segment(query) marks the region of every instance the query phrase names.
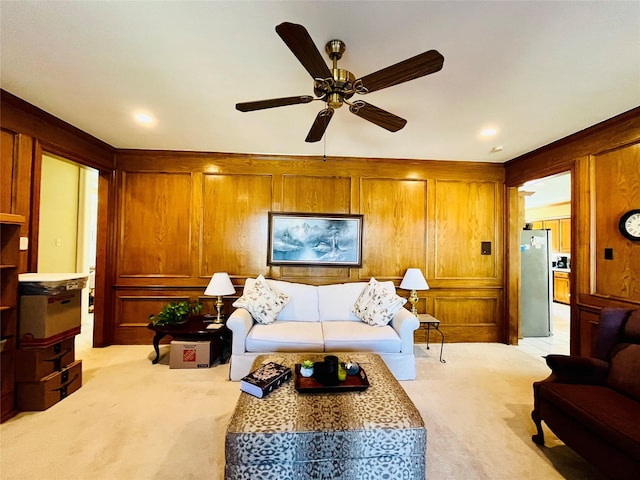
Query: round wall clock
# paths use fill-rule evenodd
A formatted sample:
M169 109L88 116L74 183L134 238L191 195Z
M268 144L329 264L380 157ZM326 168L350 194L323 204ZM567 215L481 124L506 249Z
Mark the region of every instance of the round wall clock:
M623 236L627 238L632 241L640 241L640 209L634 209L628 211L621 216L619 223L619 229Z

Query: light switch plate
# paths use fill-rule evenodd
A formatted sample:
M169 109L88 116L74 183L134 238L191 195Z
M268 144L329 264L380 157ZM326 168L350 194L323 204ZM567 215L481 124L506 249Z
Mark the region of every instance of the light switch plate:
M27 237L20 237L19 246L19 250L24 251L28 250L29 240L29 238Z

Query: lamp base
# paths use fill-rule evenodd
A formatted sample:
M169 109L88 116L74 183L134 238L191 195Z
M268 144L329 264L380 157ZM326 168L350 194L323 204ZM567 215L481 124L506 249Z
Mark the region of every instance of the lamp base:
M410 294L410 296L408 300L412 307L411 310L412 315L416 316L417 318L418 313L416 307L417 302L419 301L416 290L412 290Z
M223 323L222 313L223 307L222 297L218 295L216 304L215 304L217 312L217 317L215 318L213 323L219 324Z

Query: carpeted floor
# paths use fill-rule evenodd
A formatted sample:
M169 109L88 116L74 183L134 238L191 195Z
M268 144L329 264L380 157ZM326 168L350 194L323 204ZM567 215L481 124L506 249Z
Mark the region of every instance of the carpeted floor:
M227 381L228 365L221 365L199 370L171 370L168 366L168 347L163 347L161 363L152 366L153 349L148 346L114 346L102 349L79 348L76 356L83 360L83 388L45 412L24 412L0 426L0 479L79 479L141 480L146 479L222 479L224 467L224 433L239 394L239 384ZM428 350L422 345L417 346L418 380L401 383L420 411L427 427L427 479L434 480L601 479L591 467L546 430L547 446L541 449L529 439L536 429L529 417L532 406L532 381L547 377L548 371L544 363L514 347L498 344L446 344L444 351L445 365L438 362L437 349Z

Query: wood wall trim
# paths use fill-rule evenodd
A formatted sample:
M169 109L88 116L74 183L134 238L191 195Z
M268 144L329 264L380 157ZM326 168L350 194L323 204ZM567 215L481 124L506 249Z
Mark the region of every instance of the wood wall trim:
M376 158L352 157L327 157L325 162L321 158L308 156L292 156L288 157L230 153L184 152L137 150L125 150L121 149L116 151L116 165L118 170L137 171L158 171L158 165L168 165L165 171L182 171L210 173L245 173L249 170L253 173L271 174L275 171L282 171L285 163L287 174L322 175L326 176L328 172L337 177L347 177L400 178L414 179L435 178L446 180L461 180L504 181L504 165L498 163Z
M80 158L82 164L98 169L114 169L115 149L106 143L68 123L25 101L4 90L0 89L0 108L2 112L2 126L7 129L39 139L43 145L50 145L53 152L75 161ZM47 150L46 146L42 149Z
M515 158L505 163L505 182L507 186L516 186L524 183L525 181L554 174L570 168L577 157L593 154L597 154L636 142L639 136L640 128L640 106L621 114L540 148Z

